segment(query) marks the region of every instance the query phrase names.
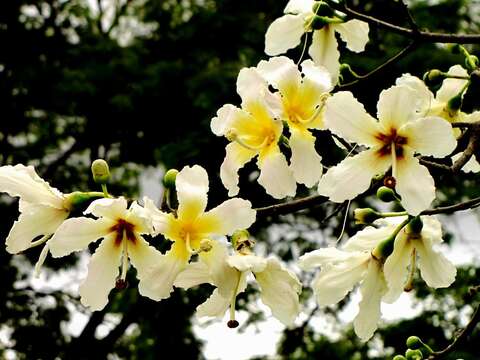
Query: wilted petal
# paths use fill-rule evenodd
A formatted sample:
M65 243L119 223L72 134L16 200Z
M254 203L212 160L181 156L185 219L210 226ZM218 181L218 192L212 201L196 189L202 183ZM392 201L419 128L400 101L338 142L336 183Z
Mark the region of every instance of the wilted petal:
M277 19L271 24L267 30L265 38L265 53L270 56L278 55L284 53L288 50L295 47L300 44L301 38L305 31L304 26L305 20L302 14L295 15L287 14Z
M443 157L448 155L455 149L457 142L453 132L451 124L442 118L433 116L419 119L408 123L400 129L399 134L407 138L407 145L414 150L414 151L423 155L439 157Z
M119 268L122 252L122 247L115 243L115 236L107 236L101 243L92 257L88 266L88 273L87 277L81 285L79 289L82 304L89 307L93 310L100 310L104 308L108 301L108 296L111 290L115 285L116 280L119 274Z
M309 48L309 54L314 61L316 65L325 67L330 73L332 77L332 83L337 84L340 66L339 57L340 59L340 54L337 48L338 44L335 36L334 27L327 25L320 30L315 30L313 33L311 46Z
M441 253L433 249L433 244L429 238L422 238L422 241L415 241L415 247L419 255L418 266L420 270L421 276L424 279L428 286L435 288L444 288L449 286L454 282L456 275L456 267Z
M329 169L325 175L319 180L318 190L319 194L329 197L331 201L337 202L341 202L352 199L365 191L369 188L372 179L375 175L384 173L389 168L391 161L388 156L382 156L374 149L370 149L352 157L348 157L337 165Z
M365 50L365 46L369 39L368 35L369 31L369 27L368 23L358 20L354 19L348 21L344 23L333 25L334 29L339 33L343 41L345 42L348 49L354 52L361 52Z
M5 192L12 196L19 196L25 201L36 204L48 205L59 209L63 209L63 196L59 191L49 186L49 184L39 177L32 166L26 166L19 164L15 166L4 166L0 167L0 192Z
M315 148L315 137L308 131L304 131L291 128L291 135L289 140L289 144L292 154L290 161L290 168L292 169L296 182L304 184L308 187L314 186L319 180L322 175L322 171L323 167L321 163L321 158Z
M395 85L381 92L377 106L377 115L380 122L386 131L393 129L398 130L402 126L415 118L417 114L416 109L412 104L416 104L418 97L417 93L411 87L403 85Z
M259 161L260 174L258 181L265 189L268 194L277 199L281 199L290 196L294 196L296 192L296 183L291 170L289 167L284 155L277 149L271 151L260 160Z
M37 237L41 235L50 235L54 233L61 224L68 216L68 212L57 208L36 204L29 204L22 202L23 211L20 215L18 219L13 225L6 240L6 250L10 253L15 254L20 252L29 248L32 241Z
M150 268L146 275L143 276L142 280L139 284L139 291L141 295L148 297L156 301L163 299L168 298L173 290L173 285L179 273L184 270L188 262L188 257L183 243L174 243L171 248L166 254L161 256L153 267Z
M403 292L408 274L408 267L411 263L413 249L412 244L404 230L402 230L396 238L394 242L394 248L392 253L386 260L384 266L384 274L388 287L388 291L385 297L385 301L390 303L395 301L401 294Z
M178 202L178 218L180 218L184 221L193 221L204 212L207 204L207 194L209 186L208 175L204 168L198 165L191 166L186 166L177 174L176 181L176 186Z
M326 106L324 118L327 128L335 134L345 139L350 142L354 142L363 145L370 146L368 147L379 145L380 143L377 137L381 130L378 122L368 114L361 103L355 98L351 92L346 92L342 91L336 93L326 101Z
M197 226L203 230L200 231L220 235L232 235L235 231L249 228L255 221L256 215L256 211L252 209L252 205L250 201L238 198L226 200L225 202L204 214L198 219Z
M397 159L396 180L396 190L402 199L401 204L410 215L417 215L422 211L428 208L435 197L435 188L434 181L427 168L419 163L418 159L414 158L411 153L405 152L402 158Z
M448 78L443 81L442 85L436 94L436 99L441 102L446 103L452 98L458 95L463 88L469 80L463 79ZM449 69L448 74L450 75L468 77L469 76L467 70L460 65L454 65Z
M380 262L372 260L369 264L365 278L360 288L362 299L359 305L359 312L354 321L354 329L356 334L364 341L366 341L372 337L378 325L381 315L381 299L387 289Z
M89 244L107 235L112 232L111 228L114 224L110 219L98 219L96 220L82 217L80 218L72 218L65 221L62 224L57 230L54 235L49 241L49 244L51 252L54 257L62 257L76 251L82 250L88 247Z
M263 271L254 273L261 290L261 301L270 308L274 317L278 319L287 326L292 325L300 310L299 297L302 287L296 275L287 269L277 260L273 258L269 258L267 262L267 266Z

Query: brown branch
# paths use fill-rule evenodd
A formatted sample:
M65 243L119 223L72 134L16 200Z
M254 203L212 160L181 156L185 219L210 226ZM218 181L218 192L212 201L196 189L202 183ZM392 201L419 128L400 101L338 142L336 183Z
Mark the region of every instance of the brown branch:
M480 196L475 198L467 201L452 205L448 206L440 207L432 209L422 211L419 215L425 215L446 214L451 213L459 211L472 209L477 207L480 206Z
M312 208L328 201L328 198L320 195L315 195L303 198L302 198L288 202L277 204L272 205L264 207L256 208L257 213L257 217L261 217L286 214L309 208Z
M428 359L430 360L435 359L439 359L444 358L444 356L456 349L460 343L464 342L468 337L474 330L480 321L480 306L477 306L472 317L469 322L459 335L455 338L453 342L444 349L440 351L434 352Z
M456 34L442 33L423 31L418 31L393 24L369 15L364 14L352 9L345 4L340 4L330 0L325 1L334 9L342 12L353 18L361 20L389 31L415 40L434 43L447 43L470 44L480 44L480 35L474 34Z

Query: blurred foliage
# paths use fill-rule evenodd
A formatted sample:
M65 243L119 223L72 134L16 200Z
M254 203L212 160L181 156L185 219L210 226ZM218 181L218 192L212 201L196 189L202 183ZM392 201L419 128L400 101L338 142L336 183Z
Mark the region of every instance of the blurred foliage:
M122 0L118 1L56 0L18 0L3 2L0 14L0 97L1 101L0 140L0 164L34 164L42 176L64 192L95 188L88 171L91 161L98 157L106 158L113 169L112 193L133 196L138 195L138 176L147 166L180 167L198 162L211 174L210 206L216 205L227 197L217 175L226 143L209 132L209 121L223 103L240 103L234 89L239 68L255 65L263 57L264 35L269 24L282 13L286 1L182 0ZM202 345L192 331L191 317L196 306L209 295L208 287L186 292L177 290L170 299L157 303L138 295L134 273L129 274L130 287L123 291L114 291L107 309L91 314L79 302L76 290L32 288L31 272L40 249L33 249L24 255L13 257L1 250L0 330L9 341L0 340L0 358L14 353L18 359L104 359L113 355L126 359L202 359ZM334 339L319 332L308 322L297 328L286 330L278 349L279 357L287 359L382 359L405 350L405 338L414 333L437 350L446 346L456 328L463 324L465 310L478 300L468 298L466 289L478 280L478 269L461 270L454 287L433 293L419 284L415 294L423 311L415 318L391 324L384 324L372 342L363 345L350 329L337 325L340 334ZM254 229L261 251L274 253L286 260L294 260L306 251L331 243L340 235L346 208L330 203L297 214L259 220ZM432 67L446 71L451 65L464 61L459 55L451 54L445 46L421 44L416 51L371 79L354 85L351 89L368 110L374 114L379 92L392 85L398 76L406 72L419 76ZM450 32L475 32L479 30L478 3L458 0L418 1L409 2L420 28ZM409 40L371 26L369 45L364 53L355 54L342 50L342 57L357 73L366 73L407 45ZM476 176L449 177L436 174L440 203L450 204L480 194ZM398 1L354 1L357 8L393 23L408 26ZM256 166L248 165L241 172L241 196L252 200L256 207L273 202L256 182L248 180ZM76 275L63 269L75 266L80 257L74 255L61 259L48 258L42 275L50 280L58 271L75 284ZM325 132L318 132L317 147L328 167L345 156ZM2 196L0 233L4 239L17 215L17 202ZM467 345L449 358L479 359L480 354L475 345L479 338L478 330ZM88 320L79 335L73 335L67 326L75 314L84 314ZM347 305L348 299L336 307L318 310L313 317L327 317L332 324L337 322L337 311ZM247 304L257 295L253 288L239 298L239 307L251 310ZM470 91L465 100L465 109L475 109L476 91ZM344 239L359 229L349 217L346 223ZM364 197L355 201L351 207L371 205L371 198ZM264 318L257 309L244 326ZM111 330L101 337L98 329L111 323ZM293 59L299 59L301 48L288 52ZM307 188L299 188L299 196L308 194ZM161 238L151 242L163 249ZM310 280L311 274L302 274L303 280ZM335 214L327 221L322 221L328 214ZM309 290L305 288L304 299L308 299Z

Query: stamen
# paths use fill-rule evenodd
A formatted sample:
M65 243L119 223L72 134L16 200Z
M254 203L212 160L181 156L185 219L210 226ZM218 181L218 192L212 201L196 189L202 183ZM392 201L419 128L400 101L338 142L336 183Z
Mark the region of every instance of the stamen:
M40 245L45 243L51 236L51 234L50 234L42 236L39 240L34 241L30 244L29 248L32 248Z
M397 167L396 150L396 146L395 142L392 142L390 146L391 146L392 164L392 176L393 178L397 178Z
M38 278L39 277L41 268L47 256L49 251L49 247L48 242L43 248L41 252L38 260L36 264L35 263L34 276Z
M124 234L123 241L123 245L122 264L122 270L121 274L120 279L121 280L125 281L127 273L128 267L129 267L128 256L127 242L125 238L125 232Z
M330 95L329 93L325 93L320 96L320 103L315 112L311 117L305 120L304 120L300 118L297 119L299 122L305 125L306 125L312 122L317 119L320 115L321 112L325 106L326 101Z
M412 290L413 288L413 281L416 269L416 249L414 248L411 254L411 261L409 273L407 280L407 282L404 287L404 291L408 292Z
M257 146L253 146L248 144L238 135L234 129L229 129L225 135L225 136L228 140L233 142L234 141L236 142L245 148L254 151L258 151L262 149L272 141L271 136L266 136L261 144Z
M185 241L187 250L191 255L195 255L197 253L196 251L192 249L190 241L190 236L189 232L186 232L185 237Z
M236 299L241 279L242 275L242 273L238 271L237 270L238 276L238 280L233 292L230 304L230 319L227 323L228 328L235 328L239 326L239 324L237 320L235 320L235 313Z

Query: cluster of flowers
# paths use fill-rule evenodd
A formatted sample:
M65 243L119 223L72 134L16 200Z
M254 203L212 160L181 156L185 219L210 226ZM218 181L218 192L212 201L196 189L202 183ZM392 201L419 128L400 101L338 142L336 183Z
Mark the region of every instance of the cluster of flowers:
M480 113L466 114L460 110L461 100L469 84L468 71L457 64L450 69L435 96L421 79L407 74L399 78L395 85L379 94L376 119L367 113L351 92L341 91L330 94L338 81L340 65L335 32L339 33L349 49L358 52L363 50L368 39L368 24L357 20L350 20L313 0L291 0L285 10L286 14L272 23L266 34L266 52L270 55L278 55L299 44L304 33L314 33L309 52L313 60L305 60L298 66L286 56L275 56L253 67L241 69L237 81L237 91L242 101L240 107L229 104L222 106L211 123L212 132L227 139L226 155L220 169L220 177L230 197L238 195L238 170L256 156L260 174L257 182L276 200L295 195L297 183L316 188L333 202L349 201L370 188L372 177L389 175L393 198L398 200L406 211L387 218L380 214L366 223L374 223L360 231L339 248L324 248L302 255L299 266L306 270L322 267L312 285L319 305L331 305L340 301L359 283L362 297L354 325L357 335L366 341L373 335L381 315L380 303L395 301L403 291L410 289L417 265L427 285L436 288L449 286L455 279L456 269L434 246L442 241L441 223L435 217L421 216L435 198L434 181L427 168L420 164L416 154L440 158L451 156L456 147L458 134L450 123L480 120ZM90 261L87 277L80 287L81 302L95 311L107 305L110 289L124 285L129 263L136 267L140 294L157 301L169 297L174 287L189 288L206 282L216 287L211 296L196 309L199 316L222 317L230 307L229 326L236 327L235 304L237 295L246 289L247 274L253 274L261 290L261 300L283 324L292 325L300 310L299 297L302 287L296 275L275 258L261 258L252 252L253 242L246 230L255 222L256 212L249 201L234 197L207 212L208 174L198 165L183 168L173 180L178 206L170 212L160 211L150 199L144 197L142 206L134 201L129 206L125 197L113 198L107 193L79 193L63 194L41 179L31 166L16 165L0 167L0 191L19 197L20 216L7 237L7 252L18 253L36 245L45 244L37 265L38 270L48 254L59 257L87 248L90 243L102 239ZM324 173L312 130L323 130L356 145L344 160ZM150 245L142 235L160 235L174 243L164 255ZM106 163L98 162L93 166L94 174L105 174ZM287 161L278 143L288 145L290 157ZM72 210L82 209L85 216L69 218ZM466 170L478 171L480 166L472 159ZM224 241L225 236L231 236L231 246Z

